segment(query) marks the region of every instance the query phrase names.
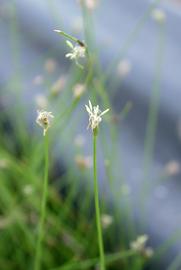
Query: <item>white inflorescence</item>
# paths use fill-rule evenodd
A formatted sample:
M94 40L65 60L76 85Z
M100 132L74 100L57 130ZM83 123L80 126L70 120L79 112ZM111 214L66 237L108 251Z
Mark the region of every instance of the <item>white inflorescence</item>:
M50 126L52 119L53 118L55 117L52 114L52 112L42 111L37 111L38 115L36 121L36 123L42 127L43 129L43 135L45 136L47 131Z
M146 235L140 235L142 236L138 236L136 240L131 242L130 246L131 248L132 249L136 251L140 252L145 249L146 242L148 241L148 236Z
M101 219L102 226L105 230L106 229L113 223L113 217L107 214L102 214Z
M48 104L48 101L45 95L41 94L37 94L35 97L35 101L37 106L42 109L46 108Z
M66 57L72 59L70 60L75 60L76 63L78 63L79 58L85 58L86 48L83 46L77 45L73 46L73 45L70 41L66 41L67 45L71 48L71 52L68 53L64 56Z
M166 14L165 13L162 9L156 8L152 11L152 17L156 22L161 23L165 22L166 18Z
M73 93L75 98L80 98L86 90L86 86L83 84L76 84L73 88Z
M93 105L91 103L89 99L89 106L85 105L87 111L89 115L89 121L88 128L91 127L92 131L97 128L99 124L102 120L102 116L110 110L108 109L104 110L106 111L101 112L100 108L99 110L99 105L95 106L91 106Z
M134 251L139 253L145 257L148 258L152 257L154 253L153 249L150 247L146 247L146 244L148 240L148 236L146 235L140 235L142 236L138 236L136 240L130 243L130 248Z

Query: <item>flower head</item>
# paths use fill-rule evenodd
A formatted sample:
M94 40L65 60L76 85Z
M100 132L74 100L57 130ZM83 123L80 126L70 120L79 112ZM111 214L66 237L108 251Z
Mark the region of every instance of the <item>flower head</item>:
M86 90L86 86L83 84L76 84L73 88L73 94L75 98L80 98Z
M131 242L130 244L130 248L137 253L138 253L144 257L148 259L153 256L154 252L152 248L151 247L147 247L146 244L148 240L148 236L146 235L141 235L139 236L138 236L136 240Z
M120 61L117 67L117 73L119 77L120 75L120 78L125 78L130 72L132 68L132 66L131 62L127 59L124 59Z
M79 169L83 170L88 169L92 167L92 157L90 156L77 155L75 158L75 162Z
M51 74L52 73L55 71L57 65L56 61L52 58L48 58L45 62L45 63L44 67L47 72Z
M101 219L102 226L105 230L106 229L109 227L110 227L110 226L113 222L113 217L107 214L102 214Z
M79 64L78 60L81 58L85 58L86 49L85 46L79 44L74 46L70 41L66 41L67 45L70 47L71 51L71 52L68 53L64 56L66 57L72 59L70 60L75 60L76 64L80 67L83 67Z
M57 96L61 91L63 91L64 88L66 83L66 77L67 76L63 75L59 77L54 83L51 88L51 93L53 96Z
M48 101L45 95L41 94L37 94L35 97L35 101L37 106L42 109L46 108L48 104Z
M130 245L131 249L136 251L138 252L142 252L145 248L146 243L148 240L148 236L146 235L140 235L142 236L138 236L136 240L131 242Z
M95 106L91 106L93 105L91 103L89 99L89 106L85 105L87 111L89 115L89 121L88 128L91 127L92 131L93 131L97 128L99 124L102 120L102 119L101 115L102 116L110 110L108 109L104 110L106 111L101 112L100 108L99 110L99 105Z
M156 8L152 11L152 17L156 22L160 23L164 23L166 19L166 15L164 11L162 9Z
M43 135L45 136L47 131L50 126L52 119L53 117L54 119L54 117L51 112L43 111L43 110L41 111L37 111L38 115L36 119L36 123L42 127L43 129Z
M180 170L181 172L181 167L178 161L174 160L173 160L169 162L168 162L165 167L164 170L165 174L168 176L173 176L179 174Z

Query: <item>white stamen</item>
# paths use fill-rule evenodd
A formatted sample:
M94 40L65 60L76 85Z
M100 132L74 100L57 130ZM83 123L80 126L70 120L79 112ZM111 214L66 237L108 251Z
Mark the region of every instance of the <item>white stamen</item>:
M87 128L91 127L92 131L96 128L97 128L99 124L102 120L101 116L102 116L110 110L108 109L104 110L106 111L101 112L100 108L99 110L99 105L95 106L92 106L90 99L89 101L89 106L85 105L85 107L89 115L89 123Z

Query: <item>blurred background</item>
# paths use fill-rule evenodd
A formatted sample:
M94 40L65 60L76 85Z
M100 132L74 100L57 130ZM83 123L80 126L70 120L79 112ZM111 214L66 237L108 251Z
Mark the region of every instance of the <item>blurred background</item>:
M46 234L44 246L43 269L99 269L95 260L90 262L90 258L95 258L98 254L94 217L92 166L92 131L87 130L88 118L84 105L90 99L94 105L99 104L102 110L110 108L110 113L105 118L101 125L98 141L98 175L100 186L102 225L104 229L104 241L106 253L124 254L130 248L130 244L140 235L149 235L147 246L152 248L151 256L140 255L111 261L109 269L181 269L181 216L180 211L181 199L180 195L181 189L180 181L181 171L180 157L181 147L181 111L180 106L181 94L180 90L181 84L180 70L181 56L180 45L181 1L177 0L164 1L132 0L109 1L105 0L38 0L0 0L0 54L1 58L0 69L0 186L1 190L0 207L0 269L33 269L33 264L41 195L44 157L42 131L36 124L37 110L44 109L53 113L55 117L55 123L50 130L50 155L49 192ZM70 51L65 38L57 34L53 29L60 29L87 43L90 55L89 62L84 61L83 71L64 55ZM88 259L88 264L78 264Z

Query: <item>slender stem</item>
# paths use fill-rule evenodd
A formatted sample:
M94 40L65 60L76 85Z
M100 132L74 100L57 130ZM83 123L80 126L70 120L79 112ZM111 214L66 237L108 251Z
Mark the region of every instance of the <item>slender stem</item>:
M93 136L93 162L94 180L94 189L95 203L96 219L97 229L98 239L100 258L100 270L105 270L105 263L104 252L103 241L101 224L100 215L99 197L99 194L97 177L96 152L96 147L97 131L94 131Z
M45 167L44 176L43 189L43 193L42 197L41 206L40 220L38 230L38 238L36 247L35 260L35 264L34 268L35 270L39 270L41 269L41 265L42 247L42 243L44 235L44 226L46 214L46 204L48 192L48 162L49 164L48 157L48 136L46 133L44 140L45 159Z

